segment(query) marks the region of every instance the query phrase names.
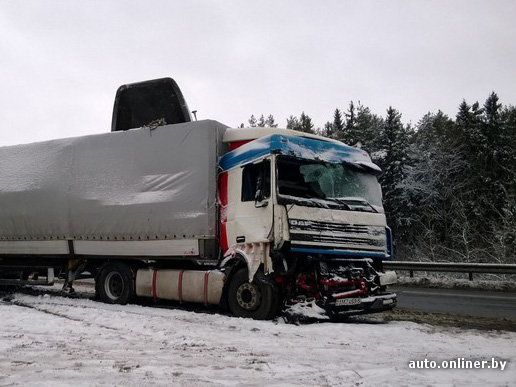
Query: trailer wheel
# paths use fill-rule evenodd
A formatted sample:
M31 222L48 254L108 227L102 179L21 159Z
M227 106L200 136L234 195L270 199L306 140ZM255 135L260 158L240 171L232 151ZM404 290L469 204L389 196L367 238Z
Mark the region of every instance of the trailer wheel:
M260 268L252 282L249 282L248 272L247 268L242 268L237 271L230 279L227 296L228 306L231 312L238 317L251 318L259 320L271 319L276 314L278 303L278 293L273 285L269 284L260 279L264 275Z
M98 276L96 280L96 291L101 301L111 304L127 304L134 295L135 287L132 272L129 266L123 263L110 263L100 268Z

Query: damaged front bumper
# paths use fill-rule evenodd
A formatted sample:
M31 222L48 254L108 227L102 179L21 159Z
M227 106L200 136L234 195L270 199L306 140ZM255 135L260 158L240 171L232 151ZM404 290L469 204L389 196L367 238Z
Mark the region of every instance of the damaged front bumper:
M380 312L392 309L396 306L397 301L397 297L396 293L387 292L361 298L345 298L333 300L327 300L319 305L321 307L330 315L335 316L347 316Z
M377 281L383 289L376 291L372 294L368 293L365 283L361 284L363 288L342 293L333 294L328 297L325 297L325 301L321 303L321 307L326 310L329 315L338 316L347 316L380 312L392 309L397 305L397 297L396 293L386 291L385 287L397 283L397 274L393 271L387 271L385 272L377 272Z

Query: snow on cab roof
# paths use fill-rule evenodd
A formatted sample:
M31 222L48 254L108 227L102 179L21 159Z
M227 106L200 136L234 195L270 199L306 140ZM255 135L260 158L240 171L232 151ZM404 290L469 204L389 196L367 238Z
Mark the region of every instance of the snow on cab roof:
M348 146L338 141L322 141L318 138L315 138L296 135L297 136L285 135L283 131L281 135L276 133L261 137L242 146L224 155L220 160L219 166L224 170L228 170L251 162L273 153L304 159L313 160L318 160L328 162L348 162L364 168L380 171L380 168L371 162L369 155L364 151L360 149ZM245 141L236 139L232 141Z
M227 143L254 140L263 137L275 134L308 138L334 143L343 144L342 142L322 136L289 129L264 127L248 127L244 128L227 128L223 137L223 142Z

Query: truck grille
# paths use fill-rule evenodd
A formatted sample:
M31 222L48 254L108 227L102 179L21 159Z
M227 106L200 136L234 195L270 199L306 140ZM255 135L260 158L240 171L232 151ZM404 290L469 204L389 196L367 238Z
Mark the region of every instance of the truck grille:
M358 225L316 221L311 220L289 219L290 232L291 236L291 243L293 247L299 247L325 249L337 249L351 253L355 252L360 253L385 253L386 246L385 231L385 227L379 226Z

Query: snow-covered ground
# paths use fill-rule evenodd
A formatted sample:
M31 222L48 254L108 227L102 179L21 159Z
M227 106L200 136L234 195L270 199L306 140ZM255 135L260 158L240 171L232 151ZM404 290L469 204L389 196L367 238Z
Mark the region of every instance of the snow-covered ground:
M516 386L516 332L462 330L405 322L369 323L322 323L297 326L281 322L258 321L172 308L160 308L137 305L107 305L87 299L71 299L54 296L15 293L10 300L0 302L0 386L205 386L500 386ZM452 360L458 358L488 360L492 358L509 361L504 371L491 369L434 369L422 370L409 368L409 362L416 360Z
M405 286L416 286L451 289L472 289L496 291L516 291L516 276L507 276L507 280L502 280L497 278L485 279L479 278L479 274L473 281L463 278L456 278L452 275L441 273L429 273L425 275L422 274L411 277L402 275L398 272L398 285ZM486 274L484 277L488 277Z

